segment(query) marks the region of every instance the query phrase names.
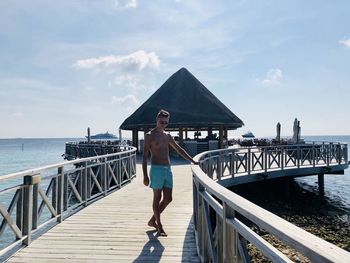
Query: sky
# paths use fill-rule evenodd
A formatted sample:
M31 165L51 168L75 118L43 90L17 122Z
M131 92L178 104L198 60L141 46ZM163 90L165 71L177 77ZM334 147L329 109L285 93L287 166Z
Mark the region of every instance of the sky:
M275 1L167 0L66 0L56 1L24 0L0 0L0 138L11 138L84 137L89 126L92 134L108 131L117 135L119 126L174 73L184 66L234 113L243 121L246 125L230 134L236 136L250 130L258 137L275 135L277 122L281 123L282 136L292 135L294 118L300 119L302 135L350 135L349 103L350 93L350 28L350 1Z

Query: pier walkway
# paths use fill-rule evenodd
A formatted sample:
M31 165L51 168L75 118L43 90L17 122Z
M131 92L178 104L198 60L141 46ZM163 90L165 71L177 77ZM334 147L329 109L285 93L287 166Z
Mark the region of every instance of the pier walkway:
M193 211L191 170L189 165L176 165L172 167L174 175L174 186L173 201L162 215L164 228L169 237L158 237L155 230L147 226L147 222L152 215L152 189L143 186L141 165L137 165L137 177L129 184L117 191L93 203L65 220L34 241L28 246L19 251L10 258L7 262L134 262L200 262L197 255L192 217Z

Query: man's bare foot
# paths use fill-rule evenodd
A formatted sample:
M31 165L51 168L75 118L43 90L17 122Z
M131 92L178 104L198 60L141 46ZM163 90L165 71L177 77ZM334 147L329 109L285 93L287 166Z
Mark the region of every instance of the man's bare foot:
M149 220L148 225L148 226L153 227L157 229L158 229L158 227L155 221L156 220L151 220L153 219Z
M167 237L167 235L162 226L158 226L158 235L160 236Z

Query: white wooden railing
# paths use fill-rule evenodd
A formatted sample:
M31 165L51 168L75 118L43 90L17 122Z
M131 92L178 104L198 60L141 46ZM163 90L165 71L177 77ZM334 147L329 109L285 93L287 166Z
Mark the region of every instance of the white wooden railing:
M62 222L65 217L77 211L98 199L105 196L109 193L120 188L125 184L131 181L136 175L136 148L128 146L121 147L121 152L74 160L51 165L21 172L0 176L0 247L1 245L0 257L16 246L22 244L27 245L31 242L33 234L49 225Z
M332 167L339 166L340 170L348 167L347 144L322 143L317 145L313 143L308 145L290 145L267 147L256 147L229 149L210 151L197 155L194 159L200 162L199 166L192 165L193 179L194 223L199 256L203 262L250 262L250 257L247 250L247 242L251 243L256 247L268 258L275 262L292 262L289 258L275 248L251 229L245 222L249 222L271 234L284 243L307 257L313 262L350 262L350 253L332 244L317 237L241 197L220 185L220 181L228 177L234 180L236 175L251 177L258 173L268 173L272 171L287 169L296 169L301 170L310 167Z

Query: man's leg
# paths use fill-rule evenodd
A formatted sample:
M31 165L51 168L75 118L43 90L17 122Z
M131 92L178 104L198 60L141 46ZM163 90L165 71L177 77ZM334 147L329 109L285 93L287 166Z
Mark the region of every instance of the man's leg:
M172 188L163 188L163 199L160 205L160 213L167 207L172 200ZM167 235L162 226L163 225L158 225L158 233L162 236L167 236Z
M153 204L152 206L154 214L152 218L154 218L154 220L152 222L151 219L148 223L149 226L152 226L157 228L157 225L161 225L160 216L160 203L162 195L162 190L160 189L153 189L154 196L153 197Z
M160 202L159 207L159 214L161 214L164 210L170 203L172 200L172 189L170 188L164 188L162 189L163 193L163 200ZM155 214L154 214L150 220L149 219L148 225L157 228Z

